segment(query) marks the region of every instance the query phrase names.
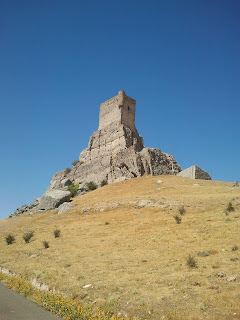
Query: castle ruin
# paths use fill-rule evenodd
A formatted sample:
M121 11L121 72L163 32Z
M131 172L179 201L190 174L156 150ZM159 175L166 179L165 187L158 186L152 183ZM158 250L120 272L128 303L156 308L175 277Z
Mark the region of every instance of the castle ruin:
M79 163L71 169L70 174L63 171L57 174L53 179L68 178L75 184L82 182L86 182L93 181L99 185L104 179L109 183L117 182L132 178L141 176L144 174L158 175L163 174L176 174L182 170L175 160L173 156L162 152L158 149L148 148L144 147L143 139L139 134L135 126L135 117L136 101L130 97L126 95L124 91L120 90L118 95L102 103L100 107L99 125L98 130L93 133L89 141L88 147L80 153Z

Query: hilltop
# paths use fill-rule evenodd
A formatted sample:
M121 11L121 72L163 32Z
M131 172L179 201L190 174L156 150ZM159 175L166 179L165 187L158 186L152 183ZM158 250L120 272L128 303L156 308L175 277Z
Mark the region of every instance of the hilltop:
M240 226L240 187L233 187L232 183L203 180L196 180L168 175L161 176L145 176L105 186L84 195L73 198L74 209L60 215L54 210L29 215L27 212L15 219L7 219L0 221L0 266L5 267L18 274L24 274L29 278L33 277L63 292L68 296L82 304L92 303L102 309L147 319L236 319L240 317L239 289L240 274L239 270L240 252L239 232ZM21 236L28 231L34 231L34 235L30 243L26 244ZM9 233L15 236L16 242L7 246L5 238ZM190 254L198 266L193 268L186 264ZM55 239L53 233L55 229L61 230L61 236ZM235 210L231 212L225 211L231 201ZM175 214L182 218L181 223L176 224ZM43 241L49 241L49 249L43 248ZM179 211L184 205L185 213L181 216Z

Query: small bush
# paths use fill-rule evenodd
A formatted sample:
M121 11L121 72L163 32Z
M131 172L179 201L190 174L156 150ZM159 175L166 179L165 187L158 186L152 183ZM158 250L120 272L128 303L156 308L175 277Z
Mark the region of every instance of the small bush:
M74 166L78 164L79 163L81 162L77 160L76 160L71 164Z
M68 186L68 191L70 191L71 195L71 197L77 196L76 195L79 188L79 184L75 184L77 185L72 185Z
M176 215L174 217L176 221L177 224L180 224L181 223L181 219L182 219L180 216Z
M239 249L237 245L235 245L232 247L232 251L237 251Z
M192 268L196 268L197 266L197 264L195 258L191 255L189 255L186 261L187 265Z
M71 172L71 169L70 168L66 168L65 170L65 174L67 174Z
M55 229L53 233L54 233L55 238L56 238L60 237L61 231L62 230L56 229Z
M102 187L108 184L107 180L102 180L101 183L101 187Z
M180 215L184 215L184 214L186 211L184 207L185 206L181 206L178 210Z
M109 225L111 223L107 221L106 220L105 225Z
M23 235L23 239L24 239L26 243L29 243L31 238L33 237L34 233L34 231L30 231L28 232Z
M227 211L230 212L234 211L235 210L232 204L232 202L229 202L228 204Z
M5 239L7 244L9 245L13 243L14 241L15 243L15 237L13 235L9 234Z
M94 190L98 188L97 184L95 184L95 183L91 181L87 183L86 184L89 189L90 190Z
M49 248L49 243L46 241L43 242L44 248Z

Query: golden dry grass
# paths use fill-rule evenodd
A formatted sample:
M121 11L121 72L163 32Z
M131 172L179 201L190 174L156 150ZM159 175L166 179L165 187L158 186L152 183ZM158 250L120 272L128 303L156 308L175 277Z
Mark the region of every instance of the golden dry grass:
M61 215L51 212L40 213L30 216L26 214L15 219L0 220L0 266L4 266L17 273L25 274L29 277L36 277L65 293L82 304L90 302L103 309L111 309L115 314L120 313L147 319L240 319L240 209L240 188L223 182L196 180L172 176L144 177L106 186L82 196L74 198L75 209ZM35 230L33 240L27 245L21 236L28 230ZM174 218L183 204L187 212L182 216L182 224L177 224ZM185 262L190 253L197 260L197 268L189 268ZM5 237L10 233L15 236L16 242L10 246L6 244ZM226 215L224 211L231 200L236 210ZM53 231L57 228L61 230L61 238L54 238ZM44 249L43 240L49 241L50 249ZM216 275L223 270L227 276L221 278ZM198 256L198 252L208 252L209 256ZM236 281L227 281L230 276L236 277ZM231 251L234 245L238 246L239 250ZM84 208L88 208L87 213L82 213ZM92 285L88 288L82 288L88 284ZM164 183L158 184L160 178Z

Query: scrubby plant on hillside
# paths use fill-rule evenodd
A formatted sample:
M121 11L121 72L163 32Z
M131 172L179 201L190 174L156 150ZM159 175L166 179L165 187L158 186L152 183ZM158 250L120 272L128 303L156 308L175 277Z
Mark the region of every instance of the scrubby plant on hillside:
M181 222L181 217L177 215L174 216L174 217L176 221L177 224L180 224Z
M23 238L26 243L29 243L34 234L34 231L30 231L26 233L23 235Z
M71 172L71 169L70 168L66 168L65 170L65 174L67 174Z
M192 268L196 268L197 266L197 264L195 258L191 255L189 255L186 261L187 265Z
M55 229L53 233L54 233L54 237L56 238L60 237L61 231L62 230L56 229Z
M184 215L184 214L186 211L184 207L185 206L181 206L178 210L178 211L180 215Z
M46 248L49 248L49 243L46 241L43 242L44 248L48 249Z
M8 237L7 235L5 239L7 244L9 245L13 243L14 241L15 243L15 237L13 235L9 234Z
M232 202L230 202L229 201L228 206L226 210L229 212L231 212L235 210L235 209L232 204Z
M95 183L91 181L87 183L86 184L89 189L90 190L94 190L98 188L97 184L95 184Z
M75 160L72 164L74 166L78 164L79 163L81 162L79 160Z
M101 183L101 187L102 187L108 184L107 180L102 180Z
M71 195L71 197L77 196L76 195L79 188L79 184L75 184L77 185L72 185L68 186L68 191L70 191Z

